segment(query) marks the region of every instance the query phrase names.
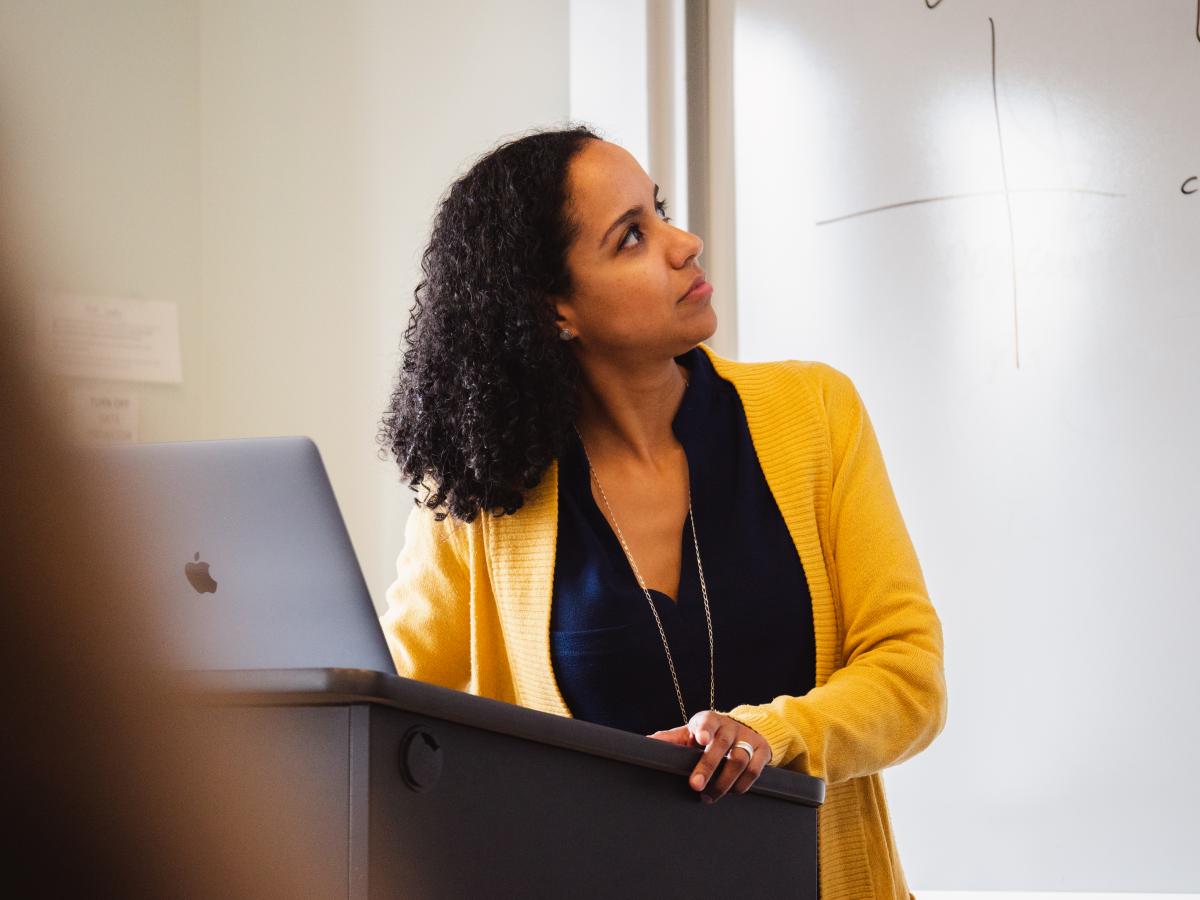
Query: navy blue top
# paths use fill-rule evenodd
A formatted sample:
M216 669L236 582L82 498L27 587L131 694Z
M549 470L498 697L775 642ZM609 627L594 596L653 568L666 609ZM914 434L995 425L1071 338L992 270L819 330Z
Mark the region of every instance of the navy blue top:
M810 594L801 561L761 470L736 389L716 373L703 349L696 348L676 360L690 370L690 381L671 425L688 458L693 513L709 596L714 634L716 709L729 709L744 703L763 704L782 694L800 696L815 683L815 645ZM574 432L559 462L557 547L551 619L551 658L558 685L574 717L643 734L683 724L662 642L652 614L616 536L592 496L587 460ZM675 663L689 717L709 707L709 664L707 630L690 523L685 520L681 540L681 567L677 601L651 588Z

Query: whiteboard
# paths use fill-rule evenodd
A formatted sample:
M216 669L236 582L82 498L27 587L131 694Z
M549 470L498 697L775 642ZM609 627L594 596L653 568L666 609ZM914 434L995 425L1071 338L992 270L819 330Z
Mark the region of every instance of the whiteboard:
M852 377L868 405L945 633L950 718L942 736L922 755L884 773L901 858L914 890L1185 892L1200 890L1200 566L1200 189L1200 3L1196 0L738 0L735 38L738 348L742 360L800 358L826 361Z

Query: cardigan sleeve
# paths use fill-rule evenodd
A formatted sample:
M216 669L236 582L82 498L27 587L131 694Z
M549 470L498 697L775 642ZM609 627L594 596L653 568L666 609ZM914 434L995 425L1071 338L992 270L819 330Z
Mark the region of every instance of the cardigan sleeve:
M762 734L772 749L772 764L800 770L833 784L872 773L910 758L929 745L944 727L947 708L941 625L926 590L921 570L898 507L871 422L855 388L845 375L823 365L832 472L829 519L830 580L838 608L843 664L827 681L801 697L781 696L767 704L738 706L727 714Z
M459 690L468 690L471 680L470 641L470 585L469 570L460 546L461 537L451 517L439 522L428 508L415 506L406 523L404 544L397 560L397 576L386 592L387 608L380 620L399 675Z

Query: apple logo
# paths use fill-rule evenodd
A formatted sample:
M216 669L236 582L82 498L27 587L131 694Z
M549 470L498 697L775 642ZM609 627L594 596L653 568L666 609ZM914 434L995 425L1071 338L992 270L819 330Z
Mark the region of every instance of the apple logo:
M200 561L200 552L195 552L194 562L185 563L185 576L198 593L215 593L218 583L209 575L209 563Z

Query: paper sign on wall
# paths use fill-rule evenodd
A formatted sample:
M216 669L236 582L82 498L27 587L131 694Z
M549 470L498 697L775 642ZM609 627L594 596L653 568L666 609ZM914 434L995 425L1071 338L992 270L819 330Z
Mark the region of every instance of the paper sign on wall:
M137 397L126 393L79 388L70 392L70 404L74 431L79 439L90 444L122 444L138 442L138 406Z
M180 384L182 376L177 304L172 302L123 298L57 294L43 297L39 312L39 348L41 357L52 370L63 376L102 380L120 380Z

